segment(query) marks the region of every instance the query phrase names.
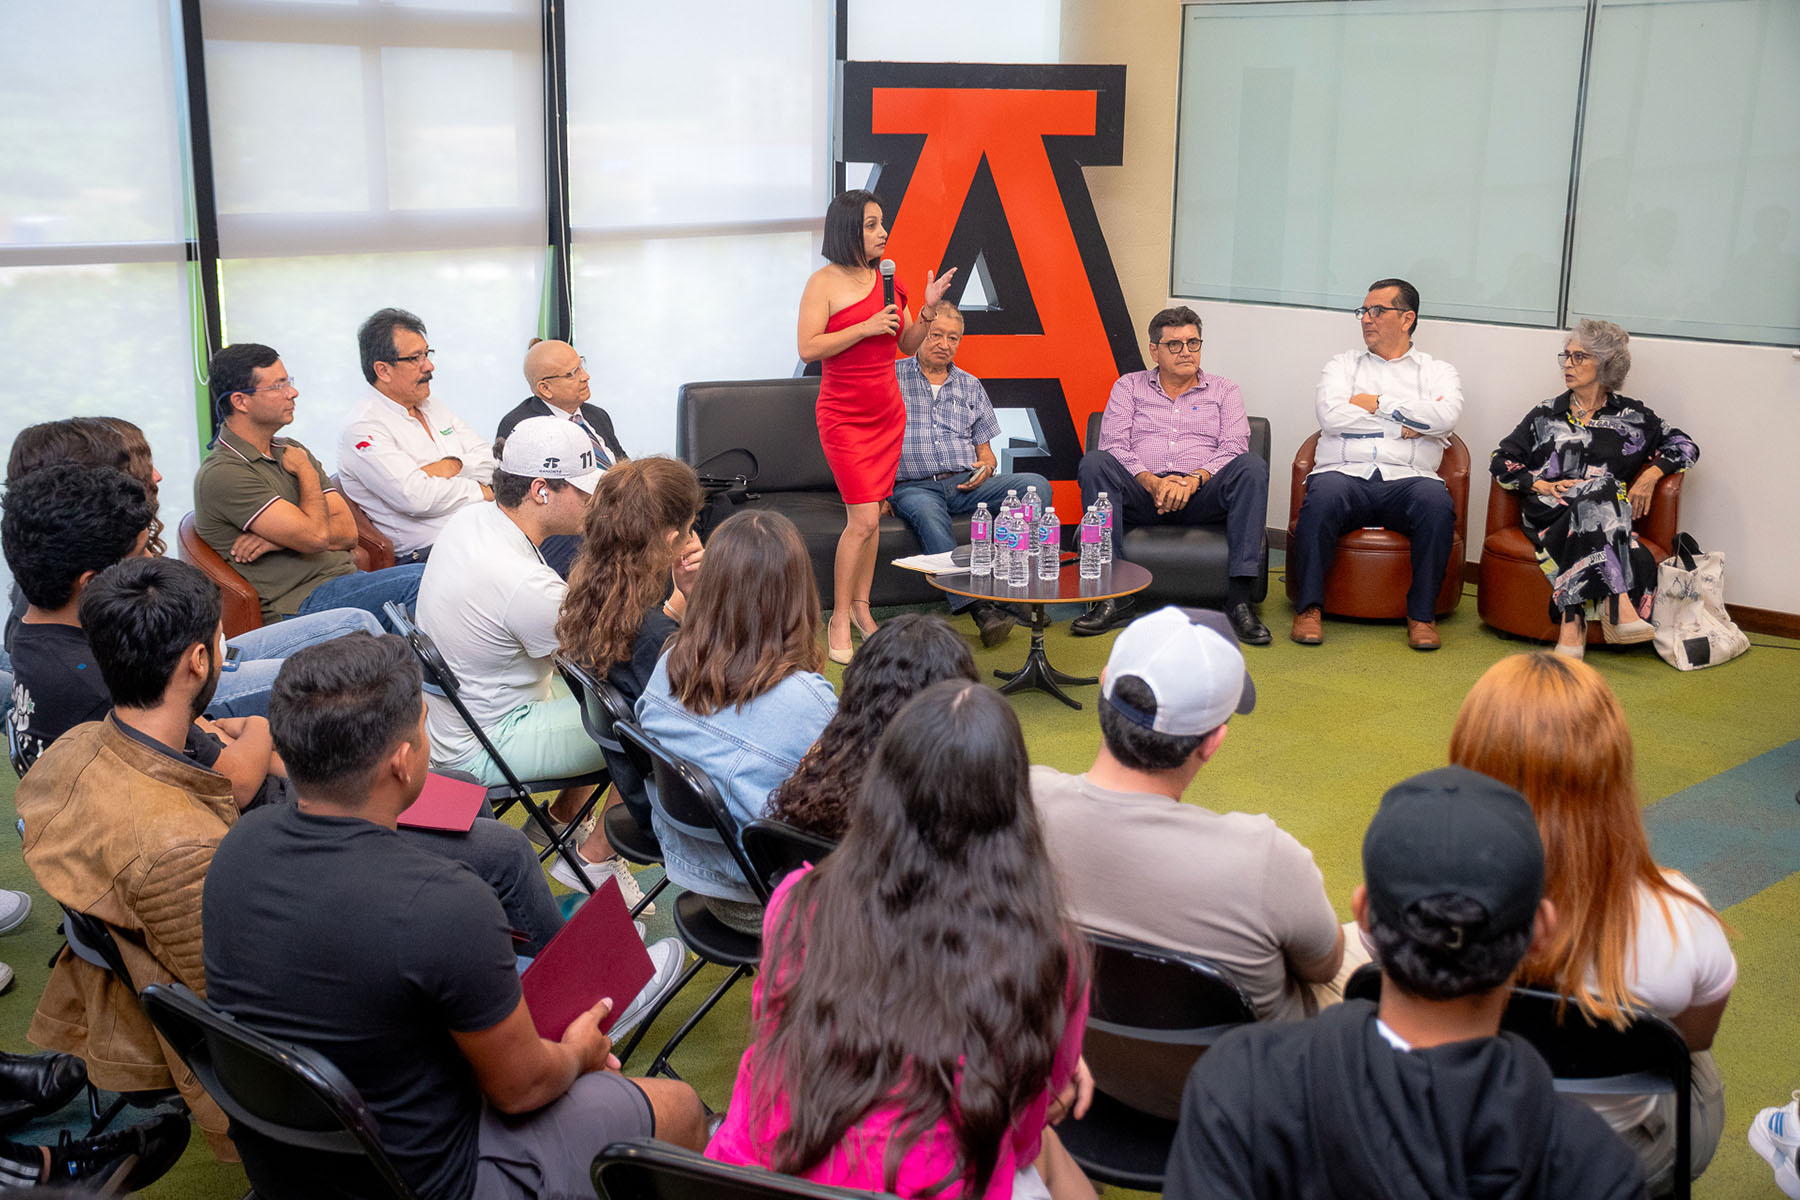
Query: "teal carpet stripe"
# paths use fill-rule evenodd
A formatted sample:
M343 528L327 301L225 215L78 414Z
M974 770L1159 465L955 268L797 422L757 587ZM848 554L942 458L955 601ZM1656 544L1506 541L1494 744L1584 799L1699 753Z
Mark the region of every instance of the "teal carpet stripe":
M1656 861L1684 872L1720 911L1780 882L1800 868L1800 804L1796 804L1796 788L1800 786L1800 740L1795 740L1678 792L1643 810Z

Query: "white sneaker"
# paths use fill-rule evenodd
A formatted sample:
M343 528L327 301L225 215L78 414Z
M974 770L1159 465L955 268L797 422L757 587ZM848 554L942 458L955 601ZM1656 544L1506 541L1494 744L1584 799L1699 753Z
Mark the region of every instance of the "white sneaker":
M32 902L30 895L26 892L0 889L0 934L8 933L18 928L27 918L31 910Z
M670 937L650 944L647 948L655 970L653 975L637 996L620 1014L608 1035L617 1043L629 1035L645 1014L676 986L686 959L686 950L678 938Z
M578 850L572 850L573 855L581 864L584 872L595 887L600 886L609 873L618 880L622 896L628 909L634 908L643 898L643 893L624 860L615 854L601 863L593 863L583 857ZM550 876L572 890L586 890L562 855L556 855L550 861ZM656 916L655 904L645 906L639 916Z
M4 992L12 985L14 978L14 972L10 965L4 963L0 963L0 992Z
M1791 1200L1800 1200L1800 1173L1796 1169L1796 1153L1800 1151L1800 1091L1795 1091L1789 1103L1783 1106L1766 1108L1759 1112L1747 1131L1750 1146L1773 1168L1777 1187Z

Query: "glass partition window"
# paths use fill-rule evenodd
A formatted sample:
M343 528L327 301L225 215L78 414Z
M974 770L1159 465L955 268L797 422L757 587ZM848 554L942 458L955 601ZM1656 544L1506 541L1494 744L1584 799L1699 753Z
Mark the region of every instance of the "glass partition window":
M261 341L279 350L302 390L293 433L335 470L338 433L367 392L356 351L356 328L374 310L389 305L410 309L425 322L438 357L433 396L485 433L524 395L522 355L538 327L545 258L543 68L539 5L529 0L273 5L253 0L204 0L203 13L221 251L221 288L226 341Z

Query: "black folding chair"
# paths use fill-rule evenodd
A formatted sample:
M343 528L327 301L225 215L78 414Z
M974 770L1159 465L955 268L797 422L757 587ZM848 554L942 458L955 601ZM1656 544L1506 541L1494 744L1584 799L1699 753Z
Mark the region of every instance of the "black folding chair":
M428 634L419 629L402 606L389 600L383 607L389 623L409 644L421 667L427 691L448 700L506 782L488 787L485 797L500 817L515 803L521 803L548 843L539 853L540 861L559 854L590 894L596 886L586 875L571 843L611 779L604 769L574 777L521 780L497 750L486 731L477 723L461 696L459 680ZM534 793L553 792L593 785L594 792L561 832L549 814L534 798Z
M28 754L9 715L6 721L8 746L10 763L16 775L22 779L34 760L36 754Z
M1210 960L1087 929L1084 933L1092 953L1089 1012L1082 1051L1096 1082L1092 1105L1083 1119L1067 1118L1056 1129L1066 1149L1092 1180L1147 1191L1160 1191L1187 1076L1202 1052L1227 1032L1257 1019L1249 997L1227 970Z
M771 893L786 875L808 863L817 865L837 846L835 841L772 818L759 818L743 826L740 837L746 856L754 869Z
M60 904L63 915L61 927L67 949L78 958L112 974L136 995L137 989L111 928L97 918ZM170 1108L185 1112L186 1102L174 1087L118 1093L110 1103L102 1108L99 1089L90 1082L87 1087L90 1122L88 1136L95 1136L104 1131L127 1105L140 1109ZM60 946L49 961L52 966L63 951Z
M759 1168L715 1162L699 1154L649 1137L611 1143L594 1159L591 1177L600 1200L866 1200L883 1194L840 1188L783 1175Z
M1514 987L1502 1017L1501 1029L1521 1036L1535 1048L1550 1068L1557 1091L1590 1095L1672 1095L1675 1101L1676 1149L1671 1182L1675 1198L1686 1200L1691 1194L1691 1056L1684 1038L1667 1020L1647 1011L1638 1010L1625 1028L1590 1020L1572 1000L1538 988ZM1361 966L1346 984L1346 997L1379 1001L1383 981L1377 964Z
M625 760L636 770L640 765L615 733L616 721L633 719L630 705L621 692L580 665L559 657L556 665L578 703L584 728L611 764ZM610 845L627 862L641 866L661 866L664 859L653 830L640 823L623 802L602 809L602 821ZM636 918L668 884L666 872L631 911ZM647 756L642 763L639 778L648 781L652 767ZM615 767L612 771L616 785L621 772Z
M766 907L771 890L744 852L736 822L712 780L700 768L667 752L634 722L616 721L614 726L622 742L648 756L652 769L652 803L672 827L692 836L723 841L751 893ZM753 973L761 958L761 937L732 929L712 913L701 895L684 891L675 902L673 918L677 933L697 958L663 1000L644 1019L638 1032L619 1055L622 1062L668 1002L708 963L732 967L730 974L690 1016L661 1049L646 1074L678 1077L669 1064L670 1055L706 1014L737 981Z
M246 1171L258 1200L309 1200L314 1197L389 1195L407 1200L417 1196L382 1147L377 1120L354 1086L330 1061L312 1049L279 1041L249 1028L178 983L146 987L141 998L154 1024L232 1121L231 1136L241 1152ZM343 1191L297 1173L293 1166L314 1154L362 1160L364 1185ZM272 1151L264 1142L298 1153Z

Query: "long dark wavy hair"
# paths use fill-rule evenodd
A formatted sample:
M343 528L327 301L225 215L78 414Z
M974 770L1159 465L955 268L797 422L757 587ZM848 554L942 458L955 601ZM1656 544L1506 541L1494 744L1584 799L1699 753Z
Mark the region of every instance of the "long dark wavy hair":
M818 671L825 660L819 640L822 616L810 555L791 519L767 509L744 509L729 518L714 531L681 628L669 642L667 672L673 696L691 713L708 716L730 706L740 707L767 692L796 671Z
M904 706L881 737L844 841L820 866L800 879L765 925L764 992L756 1015L750 1085L755 1112L768 1113L778 1098L788 1106L788 1123L770 1145L770 1165L781 1173L800 1174L823 1160L872 1109L891 1108L896 1117L883 1159L885 1188L893 1191L901 1162L926 1132L953 1120L957 1147L953 1168L928 1194L964 1180L969 1195L979 1195L991 1178L1010 1126L1048 1087L1070 1000L1085 988L1086 968L1076 933L1066 919L1028 788L1028 761L1017 717L1005 699L980 684L958 680L935 683Z
M684 537L697 516L704 495L695 472L688 464L659 455L624 460L603 473L585 510L582 545L574 563L556 627L559 648L568 658L603 672L631 658L634 643L649 613L663 598Z
M769 796L768 816L833 839L841 838L847 828L851 803L859 791L876 744L893 717L907 701L933 683L949 679L978 680L975 663L967 643L939 615L910 613L885 621L846 667L838 709L793 775Z
M141 428L127 419L109 416L98 418L120 435L130 460L125 470L143 486L154 515L159 510L158 488L151 448ZM159 515L153 516L145 549L148 557L163 557L167 548L162 536L165 526Z

